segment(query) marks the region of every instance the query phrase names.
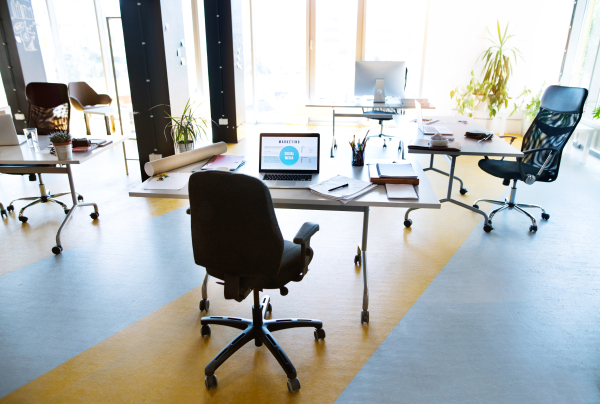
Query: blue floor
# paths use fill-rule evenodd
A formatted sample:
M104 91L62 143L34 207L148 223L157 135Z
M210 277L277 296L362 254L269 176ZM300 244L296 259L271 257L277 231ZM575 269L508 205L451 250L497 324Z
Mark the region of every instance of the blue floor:
M127 232L106 237L4 275L0 279L0 362L2 370L0 380L0 397L4 396L61 364L200 285L204 275L204 269L195 265L192 254L189 219L184 209L179 209L129 228Z
M557 183L526 185L520 182L516 202L542 204L551 216L550 221L540 223L537 234L528 233L529 219L515 211L503 211L492 220L495 230L487 234L479 227L475 230L344 391L336 402L340 404L373 402L384 403L600 403L600 249L597 244L600 239L600 191L598 170L581 170L577 163L564 161Z

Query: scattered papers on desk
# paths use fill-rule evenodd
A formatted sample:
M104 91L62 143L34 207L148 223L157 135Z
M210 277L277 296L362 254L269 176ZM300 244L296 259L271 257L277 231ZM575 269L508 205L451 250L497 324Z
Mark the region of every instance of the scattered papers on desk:
M377 185L370 182L358 180L339 175L328 180L309 187L312 193L321 197L334 200L337 200L344 204L361 196L369 192L377 187ZM348 186L331 191L331 189L345 185L348 184Z
M414 199L418 200L419 198L418 194L415 189L414 185L406 184L386 184L386 190L388 199Z
M417 174L413 167L412 163L383 164L379 163L376 166L378 171L379 177L386 178L386 177L399 178L418 178Z
M244 156L230 155L214 155L208 162L202 166L197 167L192 170L193 173L198 172L204 170L222 170L233 171L235 170L245 163Z
M155 176L150 179L142 189L149 190L179 190L185 186L188 183L191 173L171 173L161 181Z

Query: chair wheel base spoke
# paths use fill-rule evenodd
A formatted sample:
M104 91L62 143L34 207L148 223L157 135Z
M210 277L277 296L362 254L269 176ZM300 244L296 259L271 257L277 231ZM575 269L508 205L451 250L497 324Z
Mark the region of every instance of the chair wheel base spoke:
M301 387L300 382L298 378L293 378L295 379L288 379L287 383L288 391L291 393L297 392Z
M214 375L206 376L205 379L205 385L208 390L212 389L217 387L218 384L216 375L212 374Z
M199 310L202 311L208 311L210 306L210 301L207 299L201 299L199 303Z

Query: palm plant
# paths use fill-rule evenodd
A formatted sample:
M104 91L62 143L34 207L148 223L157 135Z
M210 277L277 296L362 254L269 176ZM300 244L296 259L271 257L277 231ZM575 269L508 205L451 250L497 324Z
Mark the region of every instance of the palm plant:
M197 110L199 106L189 100L188 100L181 115L177 117L166 113L166 117L171 121L165 126L165 138L168 130L174 143L179 145L180 151L187 151L193 149L193 144L200 138L204 138L207 134L207 122L202 116L197 116Z

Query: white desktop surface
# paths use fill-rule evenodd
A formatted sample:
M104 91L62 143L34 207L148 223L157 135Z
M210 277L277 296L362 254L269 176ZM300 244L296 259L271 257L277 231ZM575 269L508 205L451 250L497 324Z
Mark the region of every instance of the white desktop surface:
M11 165L23 165L68 164L80 164L101 153L127 140L128 136L113 135L109 137L92 137L95 139L100 138L113 141L113 143L104 147L100 147L88 152L73 152L73 159L69 160L58 160L57 156L49 153L48 147L50 143L47 136L39 136L40 144L40 150L32 149L25 143L18 146L0 146L0 164Z
M461 151L455 151L435 150L413 149L407 148L408 153L421 154L440 154L452 156L470 155L479 156L514 157L523 157L523 153L504 140L495 135L490 140L478 142L478 140L465 137L466 131L470 130L491 132L470 118L442 116L428 116L427 118L439 119L439 121L430 126L440 125L449 128L454 134L444 136L453 136L457 142L461 145ZM412 139L431 138L431 135L424 135L418 128L416 123L402 122L402 118L398 115L394 115L394 119L398 128L405 134L413 133ZM465 120L468 124L459 123L458 120Z
M385 103L377 103L372 100L369 100L365 98L360 98L345 100L347 101L332 99L323 99L311 100L305 104L308 107L321 107L344 108L403 108L403 102L400 102L398 98L387 99Z
M311 193L309 189L270 189L274 204L292 204L312 206L337 207L341 210L345 207L369 207L378 206L382 207L423 208L439 209L441 205L419 163L415 160L415 167L420 179L420 185L418 186L419 200L388 200L385 185L379 185L376 189L345 205L337 201L321 198ZM322 180L326 180L338 174L358 179L369 181L368 166L354 167L351 164L351 149L341 141L335 158L329 158L329 150L330 136L321 136L320 172ZM245 155L246 164L234 172L256 176L258 172L258 136L244 138L240 143L228 146L227 154ZM179 190L143 190L144 183L131 190L128 195L135 197L150 197L188 199L188 187L186 186ZM365 151L365 160L384 159L399 161L400 157L395 148L384 149L376 140L371 140ZM208 161L208 159L171 171L186 173Z

